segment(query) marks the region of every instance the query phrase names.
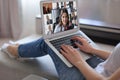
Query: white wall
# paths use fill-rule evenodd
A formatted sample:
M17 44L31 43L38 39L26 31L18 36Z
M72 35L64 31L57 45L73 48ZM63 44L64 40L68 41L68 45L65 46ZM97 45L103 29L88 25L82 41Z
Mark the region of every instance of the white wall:
M120 0L109 0L107 5L106 16L106 21L110 23L119 24L120 26Z
M80 15L81 18L85 18L90 19L103 21L109 23L116 24L120 25L120 0L78 0L79 9Z
M21 36L21 38L29 35L37 33L36 32L36 28L35 30L36 26L35 21L36 14L37 16L40 12L39 4L40 0L21 0L21 4L22 8L21 6L22 12L22 25L23 23L22 27L23 25L23 30Z

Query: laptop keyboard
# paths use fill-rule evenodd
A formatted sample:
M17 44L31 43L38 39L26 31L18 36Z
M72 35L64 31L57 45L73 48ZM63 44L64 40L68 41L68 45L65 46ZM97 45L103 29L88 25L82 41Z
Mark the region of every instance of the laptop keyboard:
M73 40L71 40L71 39L73 35L68 36L64 37L50 41L51 45L52 44L59 52L62 44L70 45L74 47L76 47L73 45L75 45ZM76 33L76 35L77 35L77 34ZM80 37L80 34L79 35Z

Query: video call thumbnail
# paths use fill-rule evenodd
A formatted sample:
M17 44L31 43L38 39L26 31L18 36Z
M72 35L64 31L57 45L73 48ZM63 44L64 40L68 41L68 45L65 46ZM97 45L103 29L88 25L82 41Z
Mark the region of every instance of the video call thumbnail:
M48 35L57 33L73 29L78 27L77 16L76 2L74 1L71 1L67 2L57 2L51 3L53 2L49 3L43 3L43 12L44 20L45 30L45 34L46 34Z

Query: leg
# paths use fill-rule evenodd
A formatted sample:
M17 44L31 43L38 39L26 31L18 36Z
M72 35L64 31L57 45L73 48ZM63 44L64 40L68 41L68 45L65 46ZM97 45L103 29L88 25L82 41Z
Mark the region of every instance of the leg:
M73 66L72 68L67 67L66 64L64 64L62 60L53 52L51 53L50 54L50 55L52 58L56 68L59 75L60 80L84 80L84 77L81 73L77 68Z
M84 80L84 78L80 71L75 67L70 68L66 66L60 58L51 50L47 44L45 45L46 47L46 53L48 53L51 57L54 63L59 76L60 80Z
M40 39L36 41L30 43L24 44L19 45L18 47L13 49L13 50L17 51L19 52L17 52L20 57L36 57L43 56L47 54L49 54L53 60L54 63L57 71L59 75L60 80L83 80L84 78L77 68L74 67L70 68L66 66L63 62L63 60L62 62L60 58L59 60L59 58L49 47L44 41L43 39Z
M67 67L63 62L64 61L60 61L62 60L53 52L52 53L52 49L50 53L49 53L53 60L59 75L60 79L61 80L85 80L84 76L82 74L77 68L73 66L72 68ZM100 63L104 61L105 60L103 60L100 58L96 56L94 56L92 57L86 61L92 68L94 68Z
M59 75L60 80L83 80L84 78L82 74L80 73L78 69L74 67L70 68L66 66L63 62L63 60L62 62L60 58L59 60L59 58L49 47L44 41L42 38L42 40L40 39L36 41L34 41L34 42L22 45L20 45L18 49L19 53L20 56L23 57L35 57L42 56L48 54L50 55L53 60L54 63L56 68Z
M45 51L46 48L45 44L46 44L42 38L40 39L39 39L35 41L28 43L19 45L18 49L18 53L20 57L38 57L43 56L47 54Z
M29 43L23 44L17 45L19 44L15 45L17 44L13 45L15 44L11 45L10 44L7 48L7 49L9 53L10 54L15 57L18 58L16 57L21 57L25 58L30 57L38 57L46 55L47 53L44 52L46 48L45 48L44 44L45 44L44 40L42 38L40 39Z
M59 58L49 47L45 50L49 52L46 52L50 55L53 60L59 75L60 80L85 80L85 79L81 72L75 67L70 68L66 66L60 58ZM103 60L100 58L96 56L95 56L91 57L91 58L87 60L87 62L90 66L94 68L100 63L104 61L105 60Z
M49 54L53 60L57 71L59 75L60 80L84 80L84 77L83 76L77 68L75 67L70 68L66 66L63 62L62 60L61 62L61 60L49 47L44 41L43 39L39 39L39 40L29 43L20 45L18 48L18 52L20 57L35 57L42 56L48 54Z

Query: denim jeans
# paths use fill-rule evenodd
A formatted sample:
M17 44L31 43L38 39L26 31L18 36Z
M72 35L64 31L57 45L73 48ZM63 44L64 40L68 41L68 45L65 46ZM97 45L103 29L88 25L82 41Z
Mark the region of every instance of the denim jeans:
M42 39L36 40L36 41L24 44L21 44L18 49L19 56L22 57L39 57L49 54L51 57L54 63L59 76L59 79L62 80L82 80L86 79L84 77L79 70L75 67L74 66L70 68L66 66L62 60L54 53L44 41L44 39L40 38ZM98 60L98 62L95 60L89 59L91 60L86 61L91 65L94 65L91 67L95 67L99 62ZM92 62L93 60L93 64Z

